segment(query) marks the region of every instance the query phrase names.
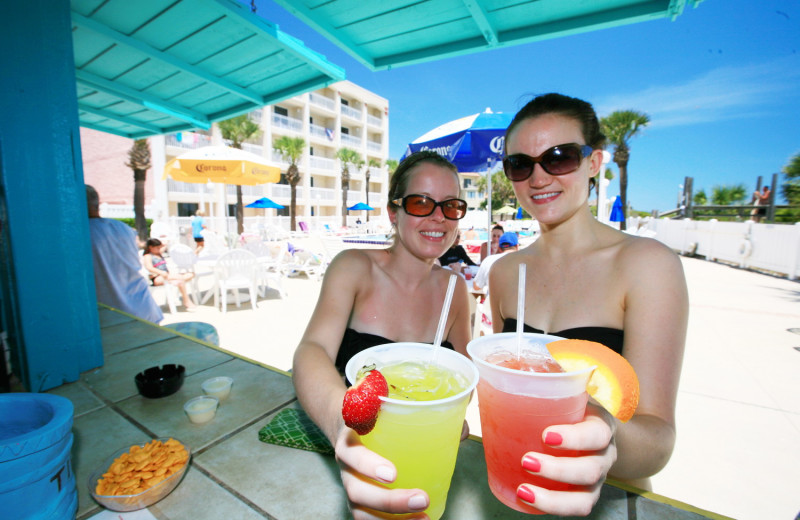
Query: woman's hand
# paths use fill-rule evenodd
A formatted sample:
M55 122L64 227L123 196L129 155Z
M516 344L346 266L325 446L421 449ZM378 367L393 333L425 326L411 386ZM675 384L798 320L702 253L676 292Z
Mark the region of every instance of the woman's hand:
M617 453L614 437L616 422L604 409L589 403L583 422L572 425L557 425L546 428L543 433L543 442L548 446L556 449L577 450L589 453L579 457L562 457L534 452L526 453L522 461L523 468L531 474L557 481L579 486L578 490L564 491L554 491L528 484L519 485L517 496L524 501L544 512L557 515L588 515L599 498L600 491L606 476L617 458Z
M381 483L392 483L396 477L396 469L391 462L366 448L361 442L359 435L352 429L343 427L335 443L336 459L340 467L342 480L348 499L351 512L355 520L388 518L411 519L428 519L427 515L421 512L429 506L429 498L422 489L388 489ZM392 513L391 517L383 513Z

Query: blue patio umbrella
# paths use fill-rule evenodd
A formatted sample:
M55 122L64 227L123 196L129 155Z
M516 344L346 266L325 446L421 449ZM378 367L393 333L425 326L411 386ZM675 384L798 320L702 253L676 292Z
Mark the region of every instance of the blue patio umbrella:
M516 214L515 219L517 220L521 220L523 217L523 211L522 207L519 207Z
M362 202L360 202L346 209L351 210L363 210L370 211L374 210L374 208Z
M622 222L624 219L622 208L622 204L620 196L617 196L614 201L611 211L609 219L612 222Z
M409 144L403 158L414 152L426 150L433 150L446 157L457 166L460 172L480 172L486 170L490 165L490 161L496 161L502 156L504 145L505 132L513 117L513 114L493 113L488 107L485 112L470 115L444 124L426 133Z
M285 207L277 203L266 197L262 197L254 202L247 205L244 207L255 208L267 208L282 209Z

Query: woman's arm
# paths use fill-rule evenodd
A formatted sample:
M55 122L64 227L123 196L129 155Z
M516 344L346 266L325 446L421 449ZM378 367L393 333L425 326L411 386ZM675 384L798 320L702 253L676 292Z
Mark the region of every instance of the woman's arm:
M617 478L632 479L650 476L662 469L670 458L675 442L675 408L682 364L688 319L688 292L680 259L670 250L654 240L638 239L621 254L626 287L624 328L625 334L623 354L635 369L640 383L640 400L635 416L627 423L617 426L616 441L619 455L610 473Z

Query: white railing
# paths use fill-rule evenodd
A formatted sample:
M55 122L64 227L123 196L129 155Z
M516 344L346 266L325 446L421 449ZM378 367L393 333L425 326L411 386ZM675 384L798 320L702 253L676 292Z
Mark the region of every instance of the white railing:
M341 114L352 119L360 121L362 116L362 112L350 106L342 104L341 107Z
M334 100L320 94L310 93L309 98L310 103L321 107L331 111L335 111L335 102Z
M254 122L258 124L260 124L260 123L262 119L262 109L258 109L248 113L248 118Z
M341 141L343 145L352 146L360 148L362 146L362 142L360 138L352 136L348 134L341 134Z
M377 152L379 153L382 149L382 143L368 140L367 142L367 146L368 150L372 151Z
M113 218L117 219L124 218L135 218L134 208L133 205L126 205L101 203L99 206L99 212L101 217L106 218ZM152 219L156 217L155 210L150 204L144 207L145 213L145 218Z
M309 164L311 168L335 171L337 166L335 160L328 158L316 156L309 156Z
M285 116L278 114L272 113L272 125L275 127L282 128L290 130L297 132L302 132L303 125L301 120L296 119Z
M739 265L740 267L764 270L785 275L790 279L796 279L800 273L800 224L757 224L752 221L738 222L722 222L714 220L707 221L630 218L627 224L628 230L640 234L654 234L655 238L675 250L683 254L697 254L714 261L722 261Z
M181 132L181 137L179 141L177 134L167 134L165 137L165 141L166 145L189 149L194 149L211 145L211 137L204 134L189 132Z
M332 141L334 136L333 131L322 126L311 123L310 126L310 134L315 137Z
M167 178L167 191L173 193L205 193L206 189L206 183L187 183Z
M325 188L310 188L310 201L319 204L320 201L326 201L340 200L340 195L338 191L333 189Z
M245 142L246 143L242 143L242 149L246 151L257 155L262 157L263 151L263 146Z
M367 114L367 121L368 125L376 127L381 128L383 123L381 118L374 116L370 114Z

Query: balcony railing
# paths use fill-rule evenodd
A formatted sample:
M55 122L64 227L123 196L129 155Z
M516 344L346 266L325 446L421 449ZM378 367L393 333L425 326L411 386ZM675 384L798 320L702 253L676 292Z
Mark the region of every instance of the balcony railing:
M263 146L245 142L246 143L242 143L242 149L251 153L261 156L263 155Z
M382 143L367 140L367 146L368 150L372 151L377 152L379 153L382 149Z
M358 137L352 136L348 134L341 134L341 141L343 145L356 147L360 148L362 145L362 140Z
M362 116L362 112L347 105L341 105L341 112L344 116L360 121Z
M340 200L341 196L337 190L326 188L310 188L310 202L316 204L323 202L327 202Z
M315 137L318 137L322 139L326 139L333 142L334 136L333 130L327 128L322 126L311 123L310 126L310 134Z
M189 132L181 132L181 138L179 141L177 134L167 134L165 140L167 146L174 146L187 149L194 149L211 145L211 137L204 134Z
M336 161L332 159L323 157L313 156L309 156L309 163L311 168L334 171L336 170Z
M367 123L371 126L381 128L383 124L381 118L368 114L367 117Z
M262 119L262 109L258 109L253 111L248 114L249 119L258 124L260 124L260 123Z
M302 132L303 125L301 120L296 119L285 116L278 114L272 113L272 125L275 127L282 128L290 130L297 132Z
M325 96L313 93L310 93L309 97L310 103L321 107L331 111L335 111L335 101Z

